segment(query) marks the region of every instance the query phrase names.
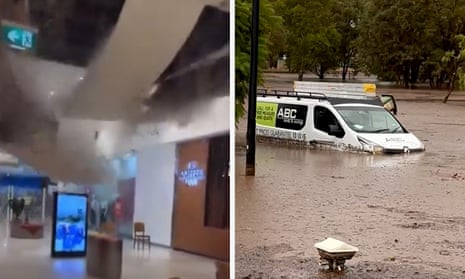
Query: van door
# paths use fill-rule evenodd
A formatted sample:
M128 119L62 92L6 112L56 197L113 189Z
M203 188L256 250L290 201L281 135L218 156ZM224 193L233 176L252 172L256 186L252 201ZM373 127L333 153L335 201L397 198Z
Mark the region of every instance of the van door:
M340 143L344 137L346 133L340 122L339 122L334 114L326 107L321 105L317 105L313 107L313 133L316 137L313 140L317 143L334 145Z

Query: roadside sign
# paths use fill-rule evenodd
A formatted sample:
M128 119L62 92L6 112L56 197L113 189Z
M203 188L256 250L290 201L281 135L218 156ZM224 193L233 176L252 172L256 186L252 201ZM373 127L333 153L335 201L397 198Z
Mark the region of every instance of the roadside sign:
M38 30L37 29L25 26L12 22L3 20L1 23L1 41L11 47L11 48L23 51L27 51L34 52L36 48Z

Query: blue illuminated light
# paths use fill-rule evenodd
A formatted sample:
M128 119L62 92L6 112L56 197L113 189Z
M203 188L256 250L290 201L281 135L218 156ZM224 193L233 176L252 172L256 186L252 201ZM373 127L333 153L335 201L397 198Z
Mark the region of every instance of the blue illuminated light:
M55 250L54 252L62 253L77 252L84 252L86 248L87 225L87 197L79 195L75 195L60 193L57 197L56 220L54 246Z
M197 162L195 161L191 161L187 164L187 168L181 171L179 175L179 179L183 182L190 187L192 187L197 186L200 181L205 179L205 174L204 170L200 167L199 167Z
M37 29L33 28L22 26L15 23L2 20L1 23L1 40L12 48L23 51L34 51L36 47L37 39Z

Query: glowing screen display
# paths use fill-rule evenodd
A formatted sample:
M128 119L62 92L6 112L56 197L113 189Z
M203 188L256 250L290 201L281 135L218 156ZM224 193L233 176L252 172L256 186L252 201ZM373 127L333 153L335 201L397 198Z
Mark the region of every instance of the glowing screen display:
M87 200L87 196L74 194L62 193L57 193L56 196L55 205L54 228L52 242L52 255L61 255L66 256L66 254L78 256L79 255L85 255L87 243L87 208L88 204Z

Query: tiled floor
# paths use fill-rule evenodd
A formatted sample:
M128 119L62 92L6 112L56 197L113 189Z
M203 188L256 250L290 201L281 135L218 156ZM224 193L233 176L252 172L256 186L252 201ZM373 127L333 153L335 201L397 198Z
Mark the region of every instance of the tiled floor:
M9 239L4 237L4 231L0 228L0 278L5 279L24 279L28 278L41 279L82 279L87 278L85 267L85 259L50 259L50 238L38 240L27 240ZM124 242L123 263L123 272L122 279L167 279L171 277L178 277L182 279L211 279L215 278L215 269L214 262L208 259L160 247L152 247L151 251L138 251L132 249L130 241Z

